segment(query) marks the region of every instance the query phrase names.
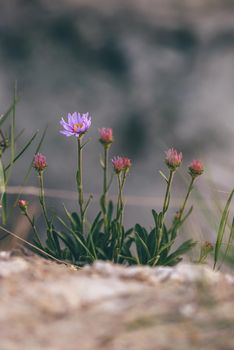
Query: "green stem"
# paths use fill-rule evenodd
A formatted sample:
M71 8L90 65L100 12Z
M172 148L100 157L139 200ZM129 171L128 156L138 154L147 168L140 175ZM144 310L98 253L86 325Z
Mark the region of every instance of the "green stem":
M119 220L120 225L122 225L123 217L123 211L124 207L123 202L123 189L126 179L126 170L123 174L122 180L120 174L117 174L118 183L119 191L118 195L117 208L116 219Z
M39 176L40 190L40 195L39 195L41 207L42 207L43 213L46 223L48 230L50 230L50 223L48 218L46 206L45 201L44 184L43 177L43 173L41 172L39 172Z
M167 185L166 192L164 200L163 209L163 214L165 217L165 214L168 208L169 204L170 197L169 199L171 187L173 179L174 174L174 170L170 170L169 178L168 181Z
M103 186L103 205L104 213L103 211L104 219L104 224L105 232L107 232L108 221L107 218L107 192L108 172L108 157L109 149L108 145L104 145L104 166L103 171L104 169Z
M25 215L31 226L34 232L36 238L41 247L42 247L42 244L40 240L39 235L37 231L36 227L33 221L30 217L27 211L25 211L24 215Z
M170 200L170 193L173 180L174 172L175 172L174 170L170 170L169 178L168 179L166 191L164 199L162 214L162 216L159 229L159 234L158 248L159 250L160 246L162 240L163 234L163 229L166 213L168 209Z
M81 230L83 234L84 226L84 220L85 222L83 206L84 202L83 191L83 178L82 159L82 152L81 137L78 137L77 141L78 149L78 168L77 181L78 199L80 209L81 223Z
M195 178L196 177L192 177L187 193L185 199L181 208L179 211L178 221L180 221L182 218L182 214L183 216L184 210L186 205L190 194L192 190L193 185Z
M117 205L116 218L119 224L119 228L118 237L116 237L117 242L114 257L114 262L118 262L118 256L121 250L122 240L123 240L122 233L123 212L124 211L123 194L123 190L127 175L127 170L125 170L122 174L122 176L121 177L121 173L117 174L118 184L119 189Z

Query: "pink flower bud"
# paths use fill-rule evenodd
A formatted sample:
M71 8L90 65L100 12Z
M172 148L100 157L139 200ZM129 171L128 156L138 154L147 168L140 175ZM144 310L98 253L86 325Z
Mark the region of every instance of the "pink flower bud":
M28 202L25 200L19 200L18 203L19 208L24 212L26 212L28 206Z
M41 172L47 167L46 158L43 154L39 153L34 156L34 161L33 166L39 173Z
M179 167L182 161L183 157L182 153L181 152L179 153L176 149L172 148L167 151L166 150L166 155L165 162L169 169L174 170L178 167Z
M202 162L198 160L193 160L189 167L189 172L192 177L195 177L201 175L204 171L204 167Z
M132 163L130 159L125 157L123 159L124 169L127 170L132 166Z
M100 137L99 141L104 145L108 145L112 143L113 141L113 130L110 128L101 128L100 130L99 128Z
M128 171L132 164L130 159L129 158L117 156L112 159L112 162L114 170L117 174L124 170L127 171Z

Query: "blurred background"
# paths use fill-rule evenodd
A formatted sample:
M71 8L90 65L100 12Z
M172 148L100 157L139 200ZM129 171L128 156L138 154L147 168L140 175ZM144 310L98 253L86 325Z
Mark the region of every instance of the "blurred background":
M213 0L98 0L30 0L1 0L0 21L0 114L6 111L12 100L14 81L17 80L20 99L16 111L18 130L25 128L22 144L38 129L42 130L48 122L49 128L41 151L47 156L48 168L45 182L48 189L75 191L76 147L75 140L59 134L59 119L74 111L89 112L92 117L91 142L87 145L85 155L85 188L87 193L99 193L102 181L99 159L102 150L98 142L98 127L113 127L115 142L111 150L112 155L126 155L132 159L133 165L126 187L128 202L125 222L130 227L137 221L150 227L151 221L150 208L160 209L165 188L164 181L159 174L159 170L166 171L164 163L165 149L174 147L184 153L184 164L175 181L171 214L177 210L175 200L183 197L188 179L187 166L193 158L200 158L205 164L206 172L197 182L198 192L193 194L193 201L197 197L197 207L189 235L193 230L198 237L214 236L219 217L212 223L209 217L209 203L200 205L201 194L212 200L212 205L226 199L233 186L234 104L234 2L230 0L217 1ZM15 169L12 185L21 185L26 168L33 155L33 148L32 153L27 155ZM70 210L76 206L74 199L51 199L49 204L61 212L64 201ZM37 185L36 175L32 173L28 185ZM90 211L91 217L98 206L95 202ZM206 217L198 214L201 207ZM36 198L28 198L32 204ZM110 192L115 194L115 185Z

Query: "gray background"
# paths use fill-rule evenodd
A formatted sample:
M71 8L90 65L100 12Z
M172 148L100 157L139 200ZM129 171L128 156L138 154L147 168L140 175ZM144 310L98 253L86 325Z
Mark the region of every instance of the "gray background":
M114 128L115 142L111 153L129 156L134 163L126 188L126 193L137 198L132 198L127 209L126 224L131 225L137 220L149 226L151 197L159 197L164 193L164 184L158 173L159 169L166 170L163 162L165 149L172 146L184 152L184 166L181 170L182 178L177 177L174 197L182 197L185 190L182 177L186 176L186 167L192 158L201 158L207 169L206 174L199 182L199 189L208 196L209 187L215 196L225 200L226 195L217 191L230 191L233 185L233 156L234 66L234 1L222 1L128 0L122 1L68 0L52 1L0 0L0 113L4 112L11 100L14 83L16 79L21 100L17 107L17 129L26 128L22 143L37 129L42 129L49 121L49 130L42 150L47 156L49 166L47 171L46 187L75 191L76 147L75 141L59 134L59 119L74 111L89 112L92 116L92 127L89 134L93 139L85 150L85 187L88 192L98 193L102 182L98 157L102 147L98 143L98 128L104 126ZM33 154L33 149L16 168L12 184L17 185L21 183L27 165ZM207 224L201 224L200 232L212 230ZM61 210L61 202L55 200L52 204ZM36 176L31 176L29 184L36 184ZM75 202L66 201L68 207L74 208ZM155 208L159 209L159 199L155 198ZM90 211L91 216L96 209L94 204ZM215 185L211 184L210 177L214 179ZM115 192L114 186L110 192Z

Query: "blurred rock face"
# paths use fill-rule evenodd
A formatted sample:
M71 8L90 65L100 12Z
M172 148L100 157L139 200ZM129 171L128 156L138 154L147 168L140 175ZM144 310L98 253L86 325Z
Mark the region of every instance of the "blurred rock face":
M79 270L36 257L15 257L1 251L0 259L1 296L0 300L1 312L1 345L3 349L10 350L40 349L62 350L67 348L68 341L70 350L83 349L91 350L130 349L148 350L163 349L171 349L171 341L175 350L187 349L218 350L222 349L229 350L233 349L234 299L233 276L213 271L204 265L190 265L182 263L175 267L162 267L152 268L140 266L129 268L104 262L97 262L92 266Z
M128 185L129 194L148 194L155 195L157 189L155 171L160 168L164 157L163 151L171 145L183 150L188 162L191 157L201 157L212 165L212 161L207 158L209 154L215 155L215 164L227 164L223 154L225 149L230 166L233 126L232 122L234 105L233 93L234 81L233 67L234 49L234 10L232 2L222 4L218 2L180 1L103 1L99 2L83 0L58 1L54 4L48 0L40 0L29 2L25 0L1 3L0 26L0 84L1 113L10 103L14 79L18 81L21 99L18 109L18 116L22 127L26 127L28 133L37 128L42 128L49 120L50 128L44 148L50 162L47 184L54 187L54 180L56 176L56 186L74 189L71 185L76 164L76 148L73 142L59 135L59 118L75 110L84 112L89 111L93 117L93 127L91 133L93 140L87 148L87 157L86 182L91 191L97 192L101 181L95 181L99 174L97 152L97 128L103 126L114 128L116 142L112 154L120 153L131 157L135 165L132 172L132 180ZM227 176L231 168L226 167L223 172L214 167L216 176ZM65 177L61 167L65 158L68 172Z

